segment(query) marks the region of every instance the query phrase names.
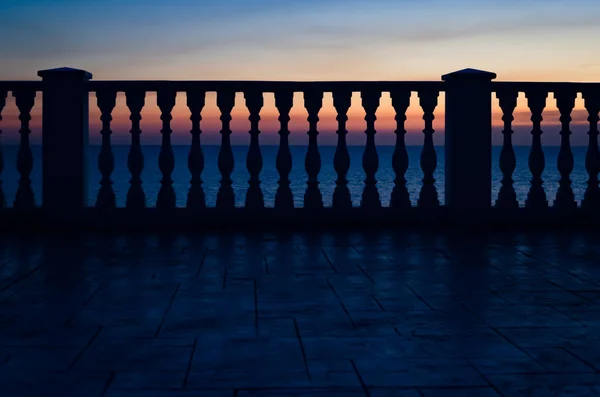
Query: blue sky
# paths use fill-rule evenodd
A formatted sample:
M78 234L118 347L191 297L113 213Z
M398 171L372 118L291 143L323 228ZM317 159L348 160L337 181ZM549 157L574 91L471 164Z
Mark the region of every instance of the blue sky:
M598 81L600 74L600 0L208 0L195 1L175 0L97 0L0 0L0 79L37 79L37 70L65 66L89 70L96 79L222 80L438 80L442 74L468 67L496 72L499 80L546 81ZM149 95L143 121L146 139L158 139L159 115L154 96ZM378 117L379 128L386 130L378 139L393 144L393 115L389 100L384 95ZM174 112L175 140L188 141L189 112L180 98ZM349 127L359 132L349 140L360 144L364 139L364 115L359 98L354 98ZM265 101L262 129L272 133L264 137L276 144L277 121L273 101L270 96ZM115 114L115 137L128 141L127 109L120 97ZM410 109L409 127L413 144L421 142L422 114L415 99ZM517 109L521 132L514 137L517 143L528 144L530 140L526 102L521 97ZM579 98L574 119L582 131L573 137L573 143L586 144L585 113ZM300 97L296 97L292 117L301 132L300 143L305 140L305 115ZM10 102L4 112L3 128L7 134L18 126L14 106ZM211 130L218 130L218 114L212 96L206 109L206 120ZM330 129L335 129L335 113L327 96L321 117ZM556 129L559 117L551 97L544 118ZM240 121L240 129L247 131L247 111L234 108L234 123ZM560 137L554 132L544 136L545 142L557 144ZM93 109L91 132L99 128L97 110ZM443 95L436 113L437 123L443 121ZM39 124L38 106L34 111L34 136ZM218 142L218 133L208 132L206 138ZM232 138L244 143L247 133ZM494 123L501 123L497 106ZM322 137L335 143L335 135Z
M63 65L87 69L101 79L263 79L308 80L331 79L437 79L441 74L465 67L488 69L498 73L500 79L559 79L586 80L600 72L600 57L594 37L600 37L600 0L480 0L476 1L430 0L261 0L144 1L22 0L2 0L0 7L0 79L34 78L36 70Z

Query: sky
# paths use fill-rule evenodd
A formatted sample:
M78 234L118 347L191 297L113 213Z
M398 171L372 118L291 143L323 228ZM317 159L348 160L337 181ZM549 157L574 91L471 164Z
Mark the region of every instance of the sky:
M92 73L95 80L280 80L303 81L334 80L439 80L441 75L468 67L497 72L497 81L598 81L600 74L600 0L306 0L111 0L95 1L73 0L0 0L0 80L37 80L37 70L65 66L84 69ZM160 142L160 121L155 94L148 94L142 120L142 142ZM394 115L388 95L384 93L377 116L378 144L393 144ZM262 143L277 144L277 114L272 95L268 93L261 116ZM173 115L173 140L177 143L189 143L189 112L185 105L185 96L180 94ZM203 123L204 143L218 143L219 115L214 95L209 93ZM290 139L293 144L305 144L307 125L301 94L296 94L293 108ZM348 142L363 145L365 124L359 96L356 92L350 114ZM249 124L242 97L238 96L233 116L233 143L247 144ZM544 144L559 144L558 114L554 100L550 95L544 115ZM330 95L326 95L321 116L321 143L335 144L335 114ZM518 144L530 144L529 114L524 97L520 97L516 115L514 140ZM408 144L421 144L422 112L414 95L407 120ZM113 117L114 142L128 143L128 113L121 95ZM10 97L1 124L5 141L15 140L18 123L14 102ZM573 143L586 144L586 114L580 97L574 114ZM91 96L90 139L96 143L99 138L99 113ZM436 143L443 143L443 94L435 114ZM494 143L500 143L500 113L494 98ZM39 136L41 106L37 104L33 113L33 139Z

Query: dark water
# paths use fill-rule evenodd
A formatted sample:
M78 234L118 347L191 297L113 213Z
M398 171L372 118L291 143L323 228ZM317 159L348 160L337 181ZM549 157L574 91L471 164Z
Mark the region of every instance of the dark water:
M142 176L148 206L154 206L159 188L161 176L158 167L159 146L144 146L145 167ZM273 206L278 177L275 167L277 146L261 146L265 166L261 174L262 185L266 206ZM202 176L208 205L214 207L220 176L217 165L218 146L208 146L203 148L205 156L205 169ZM119 206L124 206L129 182L129 173L127 167L128 146L115 146L113 150L115 158L115 170L113 174L114 188ZM173 177L178 206L185 206L190 177L187 167L188 146L174 146L176 163ZM391 164L393 146L378 147L380 166L377 175L379 192L384 205L388 206L393 185L394 174ZM292 147L293 168L290 175L291 187L297 207L302 206L306 177L304 162L306 147ZM320 150L322 158L322 168L319 179L325 205L330 206L336 177L333 166L334 146L322 146ZM364 173L362 169L362 156L364 148L352 145L349 149L352 164L348 174L349 186L355 206L359 204L363 187ZM235 168L232 175L237 205L243 207L247 185L248 175L245 164L247 147L237 146L233 148L235 159ZM4 146L5 168L2 177L8 205L12 205L17 188L18 174L16 168L17 146ZM523 204L529 188L530 175L527 163L529 147L516 147L517 166L514 176L518 200ZM552 203L556 193L560 176L555 165L559 147L545 147L546 167L543 176L548 199ZM421 185L422 174L419 163L421 147L408 147L410 165L406 175L408 190L415 205ZM584 165L586 147L574 147L575 168L572 174L573 188L577 200L581 200L585 191L587 176ZM97 160L100 148L92 145L89 152L90 176L90 205L94 204L99 186L100 174L97 167ZM33 187L39 206L41 198L41 146L33 146L34 168L32 173ZM444 147L437 147L438 164L435 176L440 202L444 203ZM498 164L500 147L493 147L493 199L496 199L500 185L501 174Z

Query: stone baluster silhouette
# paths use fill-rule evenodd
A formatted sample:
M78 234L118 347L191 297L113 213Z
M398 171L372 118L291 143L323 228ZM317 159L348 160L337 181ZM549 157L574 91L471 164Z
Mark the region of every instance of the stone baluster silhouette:
M264 208L264 198L261 186L260 176L263 166L263 159L259 142L259 136L261 132L259 128L260 116L260 112L264 104L263 92L253 90L244 93L247 107L249 111L250 131L250 142L246 162L246 166L250 176L248 183L249 184L246 196L245 205L247 208L256 209Z
M557 167L561 177L559 181L559 187L553 205L556 209L562 209L566 210L576 208L577 206L571 185L572 183L570 176L574 167L574 161L570 143L570 139L571 131L570 132L571 113L575 105L575 100L578 92L571 90L563 90L555 92L556 103L560 113L561 131L560 130L561 140L561 144L557 160Z
M496 92L503 114L502 118L504 125L502 132L503 136L503 144L501 150L499 161L500 169L502 173L501 185L495 207L505 210L517 209L519 205L514 187L513 173L516 168L516 158L512 143L512 123L514 119L513 113L517 103L518 91L514 90L505 90Z
M20 137L19 147L17 155L17 167L20 177L14 203L14 208L21 210L28 210L35 207L35 200L32 188L30 175L33 168L33 157L30 145L29 137L31 132L30 125L31 116L30 114L35 102L36 91L27 90L18 90L13 92L19 113L19 118L21 126L19 131Z
M588 133L589 138L585 161L585 167L589 177L588 178L586 190L582 202L582 207L587 211L593 211L597 212L600 208L600 189L598 185L598 175L600 171L600 152L598 146L598 127L600 107L600 96L597 90L583 91L585 107L588 113L589 130Z
M390 205L391 208L398 208L405 209L411 207L411 203L409 193L406 186L405 174L408 169L409 161L405 143L405 139L406 129L405 131L406 112L410 104L411 91L407 90L395 91L390 92L393 107L395 111L396 129L395 131L396 139L394 151L392 157L392 164L395 174L394 185L391 196Z
M171 142L171 138L172 130L170 125L172 118L172 110L175 105L177 93L173 90L159 90L157 94L157 104L161 112L160 118L162 122L162 127L161 132L162 138L161 147L158 160L159 165L159 169L162 175L161 182L156 204L157 209L172 209L176 207L176 195L173 186L172 173L174 169L175 163Z
M115 166L114 157L111 144L111 130L112 112L116 104L117 91L111 91L103 90L96 93L98 107L101 113L100 119L102 123L101 135L102 139L100 153L98 159L98 168L101 174L100 187L96 202L96 208L103 209L111 209L116 207L116 199L111 176Z
M216 208L235 208L235 196L232 186L233 182L231 176L234 169L234 157L231 145L230 138L231 133L230 124L232 119L231 112L235 103L235 92L231 91L218 91L217 96L217 105L221 112L220 120L222 124L222 128L220 132L221 136L221 145L218 156L218 167L221 174L221 179L216 201Z
M200 136L202 132L200 125L202 119L201 112L205 105L205 92L201 91L186 91L187 105L191 114L190 119L192 123L192 127L190 132L192 139L190 150L188 157L188 167L191 177L187 200L187 209L198 210L206 208L205 194L203 189L201 176L204 169L204 157L201 145Z
M425 209L437 209L439 206L438 194L435 185L434 173L437 167L437 156L433 142L434 128L433 130L434 111L437 104L439 93L436 91L422 90L418 92L420 105L424 112L423 118L425 125L423 130L424 136L424 143L420 158L420 165L423 172L422 186L420 192L418 202L418 206Z
M319 133L317 126L319 119L318 114L322 107L323 92L319 91L306 91L304 94L304 101L308 114L309 129L307 133L309 137L309 141L305 159L305 167L308 178L306 183L307 187L304 196L304 207L310 209L323 208L323 204L322 195L319 188L319 182L318 177L321 167L321 159L318 146L317 139Z
M547 92L534 90L525 92L528 103L528 106L532 114L531 119L533 124L533 128L531 132L532 136L532 144L528 162L532 178L530 182L531 186L526 199L525 206L532 209L543 209L548 207L548 204L543 186L542 174L545 167L545 158L542 147L541 140L542 131L541 129L542 113L546 103Z
M289 175L292 168L292 156L289 148L288 137L290 133L288 125L290 120L289 113L293 104L293 91L277 91L275 94L275 104L280 114L278 119L280 123L280 132L279 130L280 141L276 159L276 166L279 176L278 187L275 196L275 200L274 207L280 209L289 209L294 207L294 201L290 185Z
M379 106L381 92L377 91L361 91L362 105L366 113L365 117L366 125L366 144L362 160L362 164L366 177L364 181L365 184L361 200L361 207L366 208L381 208L381 203L377 187L377 181L375 177L379 164L379 160L375 142L376 128L375 130L376 111Z
M348 132L345 127L348 120L347 113L350 107L352 91L335 91L333 94L333 103L337 113L336 119L338 123L338 128L336 132L337 136L337 141L336 150L334 156L334 168L337 174L336 185L334 189L332 204L332 208L345 209L352 208L352 202L350 192L348 186L347 174L350 167L350 158L346 142L346 136Z
M6 202L5 195L3 189L1 176L4 168L4 161L2 143L2 129L0 128L0 210L6 207ZM0 127L1 127L2 116L2 112L6 104L7 90L0 89Z
M128 156L128 168L131 174L130 186L127 194L126 203L126 208L133 209L141 209L146 207L146 198L142 186L141 176L144 166L144 159L141 147L140 136L142 132L140 128L141 115L141 111L145 103L145 91L126 91L126 104L130 111L130 119L132 127L130 131L131 137L131 144Z

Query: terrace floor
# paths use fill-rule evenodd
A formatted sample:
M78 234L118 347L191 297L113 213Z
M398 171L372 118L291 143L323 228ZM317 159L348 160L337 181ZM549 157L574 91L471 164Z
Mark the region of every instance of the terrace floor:
M110 396L179 397L190 396L365 396L440 397L600 396L600 246L597 234L548 232L464 234L447 232L345 232L311 234L103 235L25 235L0 237L0 388L2 396Z

